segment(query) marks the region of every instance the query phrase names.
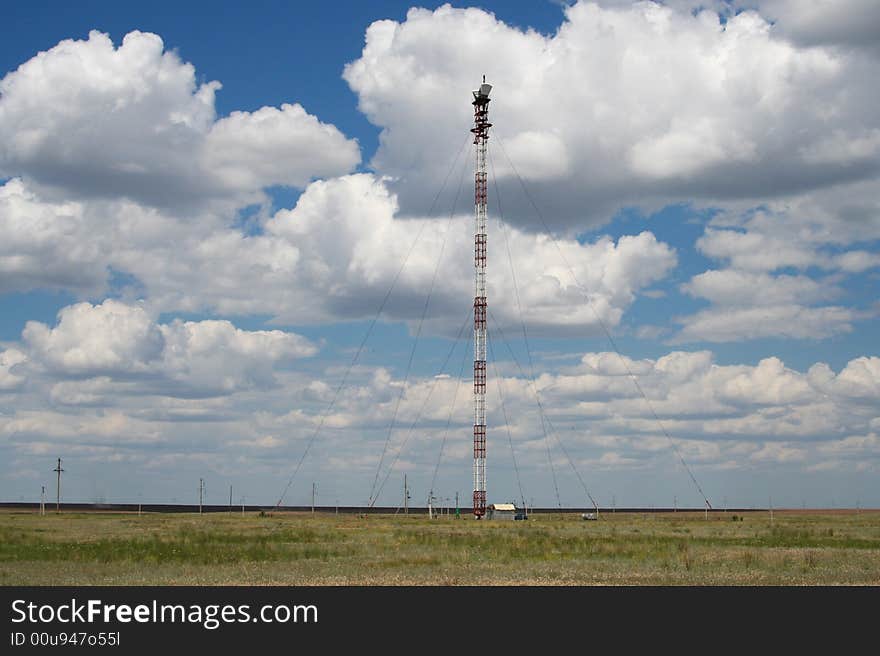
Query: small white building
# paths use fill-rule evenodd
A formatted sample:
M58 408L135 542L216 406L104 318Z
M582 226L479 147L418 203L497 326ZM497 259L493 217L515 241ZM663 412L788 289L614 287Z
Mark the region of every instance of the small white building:
M511 503L497 503L497 504L488 505L486 517L488 519L499 519L514 520L516 517L517 510L515 505Z

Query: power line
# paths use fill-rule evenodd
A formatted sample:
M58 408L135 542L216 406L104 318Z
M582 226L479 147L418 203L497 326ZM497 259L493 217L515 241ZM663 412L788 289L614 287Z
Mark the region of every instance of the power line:
M440 379L435 377L423 402L416 416L411 425L406 437L397 451L375 496L371 498L369 507L372 508L382 491L389 477L419 422L424 411ZM470 307L464 321L461 326L455 339L440 368L438 374L442 374L445 370L448 363L456 347L471 316Z
M525 507L525 502L523 489L519 470L515 454L507 411L502 390L502 380L498 375L495 354L490 332L487 330L487 342L492 361L493 372L494 376L504 419L507 436L518 487L523 507Z
M455 196L441 244L420 319L417 327L400 391L398 395L381 455L377 465L376 472L370 493L370 505L372 506L373 496L389 444L391 440L400 406L405 393L412 366L435 285L452 222L461 192L466 167L462 165L462 170L457 191Z
M507 232L504 220L503 208L499 186L497 180L493 159L489 150L489 159L498 206L499 220L498 222L504 239L507 258L511 273L518 313L529 366L529 380L535 380L534 367L522 307L521 300ZM548 463L550 469L558 507L561 511L562 506L556 473L552 458L549 439L542 412L540 418L541 426L545 444Z
M320 419L302 454L277 503L276 508L280 507L314 442L318 436L327 418L335 405L342 390L345 386L351 372L358 361L364 348L376 325L403 271L422 235L427 225L426 220L421 226L414 240L410 246L386 293L369 325L367 330L351 362L346 370L340 383L336 389L332 398ZM466 137L459 148L455 158L447 173L441 186L434 198L428 212L428 216L432 215L439 199L469 139Z
M441 460L443 455L455 407L459 389L461 385L465 365L468 360L469 349L473 335L469 333L463 354L458 377L457 379L452 401L447 419L446 424L437 459L434 468L429 492L433 493Z
M546 232L552 241L562 261L568 269L576 286L586 301L596 319L632 382L645 402L661 431L668 440L670 445L709 509L713 508L711 504L692 471L685 461L680 451L641 386L622 354L608 328L595 308L586 289L580 282L545 220L537 205L534 201L518 171L504 148L503 141L499 135L498 143L520 184L525 195L534 209Z
M593 498L569 454L565 448L543 406L536 385L533 380L528 379L530 383L542 421L546 421L550 429L550 433L556 440L585 491L585 492L595 507L596 504ZM510 354L512 359L521 375L525 378L526 376L509 342L505 337L502 329L498 328L497 329ZM494 317L490 311L490 316L495 323Z
M579 471L575 466L573 460L559 437L558 431L553 426L548 416L547 421L551 428L551 432L554 436L558 444L566 457L568 462L584 490L587 496L593 504L594 508L598 509L598 505L588 489Z

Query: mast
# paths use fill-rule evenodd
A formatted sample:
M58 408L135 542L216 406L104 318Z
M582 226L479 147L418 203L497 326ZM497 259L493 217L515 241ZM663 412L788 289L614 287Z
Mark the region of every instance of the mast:
M474 134L475 156L475 293L473 310L474 322L474 422L473 430L474 448L473 479L474 485L473 498L473 511L475 518L480 519L486 511L486 379L487 317L486 272L487 258L487 154L488 130L491 125L488 121L489 94L493 86L486 83L483 75L483 81L479 89L473 92L474 126L471 130Z
M57 475L56 490L56 512L60 512L60 503L61 481L61 475L64 471L62 467L62 459L59 457L57 460L57 466L55 470Z

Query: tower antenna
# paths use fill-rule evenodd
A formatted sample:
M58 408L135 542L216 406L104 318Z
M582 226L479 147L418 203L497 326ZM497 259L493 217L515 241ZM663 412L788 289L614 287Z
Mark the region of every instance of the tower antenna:
M491 125L488 121L489 96L492 86L486 83L484 74L483 81L479 89L473 92L474 126L470 131L474 134L475 154L475 276L474 317L474 422L473 429L474 451L473 474L473 513L476 519L482 518L486 511L486 361L487 335L487 303L486 282L487 260L487 158L488 130Z

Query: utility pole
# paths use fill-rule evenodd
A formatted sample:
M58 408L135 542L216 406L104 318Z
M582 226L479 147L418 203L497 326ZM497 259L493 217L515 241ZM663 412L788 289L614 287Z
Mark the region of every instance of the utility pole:
M314 516L315 508L316 482L313 482L312 487L312 493L311 512Z
M204 482L203 478L199 478L199 514L202 514L203 510L202 505L203 507L203 502Z
M677 496L674 496L674 501L673 505L674 513L677 513Z
M241 497L241 513L243 517L245 514L245 497Z
M408 503L409 495L407 481L407 476L408 475L404 474L404 506L405 514L408 514Z
M773 513L772 497L768 498L769 502L770 521L772 525L774 520Z
M45 485L42 485L41 488L40 516L45 516Z
M234 486L230 485L229 500L229 511L230 515L232 513L233 499L233 487Z
M64 470L62 468L62 459L59 457L57 460L57 466L55 470L52 470L57 473L56 494L56 512L60 512L61 481L61 474Z
M474 416L473 435L474 445L473 478L473 513L476 519L481 519L486 511L486 404L487 294L486 282L487 264L487 161L488 130L491 126L488 120L489 93L493 87L486 83L484 75L480 88L473 92L474 126L471 130L476 148L475 169L475 292L473 309L474 323Z

